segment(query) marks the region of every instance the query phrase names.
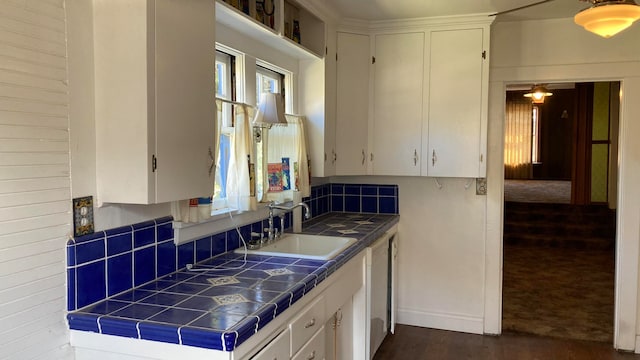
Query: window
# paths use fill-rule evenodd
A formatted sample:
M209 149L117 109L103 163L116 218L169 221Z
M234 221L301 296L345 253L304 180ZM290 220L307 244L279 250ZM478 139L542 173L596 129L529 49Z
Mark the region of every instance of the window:
M266 92L277 93L282 93L284 96L284 75L277 72L258 65L256 69L256 100L259 101L261 94Z
M284 96L284 82L285 76L278 72L267 68L267 67L258 65L256 68L256 101L259 102L261 93L282 93ZM254 145L254 152L256 159L256 174L263 174L267 171L264 167L265 161L264 161L267 150L265 147L265 142L259 141L261 142L256 141ZM265 189L264 176L257 176L256 177L256 192L258 199L264 199ZM262 137L262 131L269 131L265 129L256 129L257 134L253 139L258 139Z
M539 137L540 132L539 111L540 111L538 106L532 106L532 118L531 141L531 155L532 163L540 163L540 135Z
M230 141L230 136L233 130L232 115L232 107L223 105L222 112L222 124L220 124L219 143L220 143L216 161L216 168L214 190L212 205L212 210L217 210L226 207L226 184L228 173L231 146ZM216 87L216 97L231 101L235 100L235 86L234 82L235 76L235 57L226 53L220 51L216 51L216 61L215 65L216 69L215 75Z

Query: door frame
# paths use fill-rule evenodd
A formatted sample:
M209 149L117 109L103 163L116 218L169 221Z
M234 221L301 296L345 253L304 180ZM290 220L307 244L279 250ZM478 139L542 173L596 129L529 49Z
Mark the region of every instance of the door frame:
M551 66L502 68L493 70L489 88L489 103L487 189L487 210L485 266L485 307L484 332L490 334L500 334L502 329L502 291L504 170L503 164L505 100L507 85L522 83L544 83L620 81L622 94L620 116L618 160L618 207L616 222L616 259L614 333L614 348L631 351L639 349L640 337L637 341L638 292L640 241L640 229L637 215L640 211L640 189L634 185L640 183L640 169L635 168L640 160L640 146L636 146L636 140L640 135L640 122L632 121L640 117L640 104L625 100L640 97L640 68L634 63L629 63L624 66L604 66L597 64L555 65Z

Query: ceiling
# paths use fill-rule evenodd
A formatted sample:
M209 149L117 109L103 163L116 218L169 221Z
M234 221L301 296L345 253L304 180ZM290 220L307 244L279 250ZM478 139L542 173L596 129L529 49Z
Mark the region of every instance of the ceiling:
M541 0L324 0L328 6L344 17L365 20L386 20L457 15L491 13L503 11L537 2ZM496 21L514 21L572 17L581 10L587 8L591 4L577 0L556 0L529 8L498 16Z

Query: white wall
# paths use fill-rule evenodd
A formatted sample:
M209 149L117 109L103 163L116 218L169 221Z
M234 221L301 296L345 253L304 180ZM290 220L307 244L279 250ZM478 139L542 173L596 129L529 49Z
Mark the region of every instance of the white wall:
M502 155L503 146L504 93L506 84L514 83L622 80L622 98L618 168L619 175L616 276L616 303L615 348L638 351L636 346L638 297L638 264L640 233L638 224L640 209L640 189L636 188L640 180L640 144L636 141L640 133L640 104L637 100L640 96L640 48L637 40L640 36L640 28L637 24L630 29L610 39L604 39L589 33L574 24L572 19L554 19L556 20L497 23L492 28L492 42L490 84L489 145L488 159L487 254L485 259L487 266L487 283L485 332L498 332L500 328L501 256L503 177Z
M0 8L0 147L0 359L69 359L73 357L69 344L65 315L66 301L65 243L71 230L69 166L67 75L65 13L63 0L27 1L2 2Z
M400 209L398 268L398 323L483 334L484 294L484 269L486 197L476 195L475 182L468 179L439 178L440 189L434 178L420 177L392 177L371 176L367 177L333 177L331 182L393 184L398 184Z

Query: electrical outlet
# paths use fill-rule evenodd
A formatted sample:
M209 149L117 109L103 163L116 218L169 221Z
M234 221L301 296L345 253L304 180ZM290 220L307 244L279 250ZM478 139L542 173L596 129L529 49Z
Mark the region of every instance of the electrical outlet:
M487 187L486 178L477 178L476 181L476 195L486 195L487 193Z
M87 196L85 197L75 198L72 200L73 204L74 230L74 237L90 234L94 233L93 201L92 196Z

